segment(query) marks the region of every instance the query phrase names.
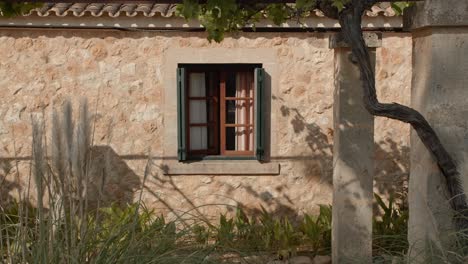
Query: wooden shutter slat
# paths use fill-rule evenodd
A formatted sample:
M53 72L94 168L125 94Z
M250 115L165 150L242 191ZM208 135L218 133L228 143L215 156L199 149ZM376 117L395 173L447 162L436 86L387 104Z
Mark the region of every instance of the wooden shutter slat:
M178 161L184 161L187 159L186 138L186 113L185 98L186 88L185 90L186 79L185 68L178 68L177 71L177 110L178 130L177 128L178 136Z
M264 68L255 68L255 110L256 112L255 119L256 151L255 151L257 159L261 161L265 160L265 108L264 103L265 77Z
M220 151L221 155L225 155L226 153L226 132L225 128L226 118L225 114L226 108L225 93L226 95L226 72L221 72L220 75L220 147L221 147Z

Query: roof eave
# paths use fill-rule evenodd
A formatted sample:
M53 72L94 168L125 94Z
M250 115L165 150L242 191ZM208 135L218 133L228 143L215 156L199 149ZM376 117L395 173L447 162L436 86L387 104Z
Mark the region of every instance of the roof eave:
M11 19L0 19L0 27L33 28L81 28L86 29L88 28L113 29L167 30L199 30L203 29L202 25L196 20L187 20L177 17L153 17L151 20L144 16L136 16L130 17L126 16L120 17L118 19L106 16L102 16L96 17L88 15L84 17L65 16L61 17L55 16L43 17L32 15L32 16L9 18ZM325 17L312 16L304 19L300 22L293 20L288 21L279 26L275 25L267 19L263 19L255 24L255 29L259 31L266 29L270 31L289 29L290 30L331 30L340 28L338 21ZM362 25L364 29L381 30L402 29L402 17L393 17L377 16L375 17L364 17Z

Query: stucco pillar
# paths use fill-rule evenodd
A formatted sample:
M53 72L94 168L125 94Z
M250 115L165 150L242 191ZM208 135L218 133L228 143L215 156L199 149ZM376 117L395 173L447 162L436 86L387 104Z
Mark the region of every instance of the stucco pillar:
M413 107L422 113L433 127L444 145L455 160L462 178L463 185L466 193L468 182L468 0L427 0L423 3L418 3L405 14L405 26L411 30L413 35L413 69L411 102ZM409 192L409 208L410 212L409 227L409 241L411 249L411 253L422 262L444 255L438 250L445 250L451 247L454 238L453 233L454 229L452 220L453 216L449 204L446 183L435 162L414 131L411 133L411 162Z
M330 37L330 48L335 49L334 63L335 67L334 115L333 184L332 255L333 263L372 263L372 217L374 150L374 117L368 113L364 107L362 85L359 69L349 47L343 40L340 34ZM375 48L381 45L381 36L375 33L366 33L365 38L371 54L371 60L375 68Z

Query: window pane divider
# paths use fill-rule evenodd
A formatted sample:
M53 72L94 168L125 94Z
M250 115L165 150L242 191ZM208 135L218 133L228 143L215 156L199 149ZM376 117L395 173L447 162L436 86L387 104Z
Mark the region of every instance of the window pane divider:
M189 126L194 127L204 127L213 126L217 124L214 122L210 122L208 123L195 123L189 124Z
M236 100L252 100L255 98L249 97L225 97L225 100L231 100L229 101Z
M189 100L209 100L216 97L212 96L208 96L206 97L188 97Z
M234 151L226 150L225 153L226 155L231 156L241 156L252 155L252 156L254 155L254 151Z
M253 125L251 124L225 124L225 127L253 127Z

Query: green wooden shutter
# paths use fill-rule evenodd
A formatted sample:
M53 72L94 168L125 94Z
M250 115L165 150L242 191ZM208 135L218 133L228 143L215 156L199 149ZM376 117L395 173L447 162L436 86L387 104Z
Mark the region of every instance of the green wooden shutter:
M178 148L178 161L185 161L187 157L186 148L186 128L185 93L186 76L185 75L185 68L178 68L177 71L177 126Z
M265 73L263 68L256 68L255 71L255 109L256 113L255 126L256 150L256 155L257 159L261 161L265 159L265 107L264 103L265 99L264 100L265 94Z

